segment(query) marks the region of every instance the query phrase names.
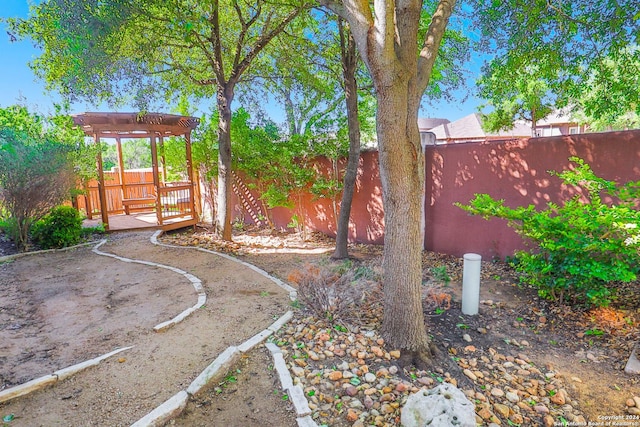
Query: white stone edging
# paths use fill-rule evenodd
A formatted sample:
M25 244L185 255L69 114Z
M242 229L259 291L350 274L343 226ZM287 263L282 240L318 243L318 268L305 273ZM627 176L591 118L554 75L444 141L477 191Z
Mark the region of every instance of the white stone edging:
M144 417L134 423L130 427L154 427L163 425L183 412L189 399L201 392L211 383L221 379L238 360L242 354L249 351L264 341L293 318L293 311L288 311L264 330L237 346L231 346L226 349L208 366L201 373L185 390L181 391L166 401ZM301 387L295 388L280 349L275 344L267 343L266 345L271 351L283 388L290 396L296 409L298 427L317 427L316 423L310 417L311 412ZM216 255L241 264L269 279L288 292L290 299L295 301L297 294L296 290L258 267L225 254L197 247L186 247L161 243L157 239L164 231L158 230L151 237L151 242L156 245L170 248L193 249ZM178 269L169 268L174 271Z
M293 313L289 311L278 319L268 328L258 333L238 346L231 346L226 349L191 382L187 389L180 392L156 408L150 413L136 422L130 427L153 427L160 426L172 419L177 417L185 410L186 402L182 405L182 393L186 393L187 401L207 388L207 386L220 380L240 358L242 354L249 351L264 341L273 334L272 328L276 326L281 327L292 318ZM298 418L298 425L305 427L317 427L314 421L308 416L311 412L302 389L293 391L293 384L280 350L275 344L267 343L266 345L274 356L274 362L284 390L287 391L294 404ZM300 424L302 418L305 424ZM295 398L291 396L295 392Z
M95 245L97 243L94 241L80 244L62 248L34 251L22 252L10 255L0 257L0 264L9 261L32 255L36 255L50 253L63 252L87 246Z
M206 302L206 295L200 279L193 275L185 271L178 268L153 262L122 257L114 254L100 251L99 248L107 242L107 240L103 238L92 250L93 252L99 255L113 258L124 262L141 264L166 269L182 275L190 281L197 293L198 299L195 305L183 311L173 318L154 326L154 331L159 332L163 332L179 323L203 306Z
M254 265L236 258L230 255L223 253L199 247L189 247L173 245L162 243L157 240L158 237L163 234L163 230L157 230L151 238L151 242L157 245L172 248L176 248L193 249L208 253L213 254L242 265L267 278L289 293L290 300L295 301L297 298L297 290L291 286L285 283L281 280L271 275L264 270Z
M56 371L52 374L41 377L11 388L0 391L0 403L5 402L41 389L60 381L64 380L73 375L90 367L97 365L104 360L123 351L133 348L133 346L118 349L106 354L100 356Z
M157 407L151 412L136 422L130 427L159 427L164 425L173 418L177 417L185 409L189 399L189 395L186 391L182 390L159 406Z

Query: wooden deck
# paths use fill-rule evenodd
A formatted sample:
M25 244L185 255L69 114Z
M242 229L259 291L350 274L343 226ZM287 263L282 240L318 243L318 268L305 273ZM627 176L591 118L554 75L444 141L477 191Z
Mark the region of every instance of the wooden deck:
M176 229L197 225L197 219L187 218L178 218L171 220L165 220L163 226L160 226L157 221L157 216L155 212L147 212L145 213L133 213L129 215L120 214L116 215L109 215L109 228L108 232L121 231L128 231L162 229L166 231ZM100 218L95 218L91 220L87 219L83 220L83 226L88 227L96 226L101 222Z

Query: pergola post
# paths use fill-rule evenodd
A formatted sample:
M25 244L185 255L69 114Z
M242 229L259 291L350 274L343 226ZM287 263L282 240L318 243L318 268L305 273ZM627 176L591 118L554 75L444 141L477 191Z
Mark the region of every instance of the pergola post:
M109 230L108 209L103 169L102 152L100 144L100 137L96 132L94 135L94 139L97 151L96 157L96 161L98 172L98 188L101 214L102 222L104 225L105 230Z
M191 132L186 132L184 136L185 142L186 163L187 175L191 184L191 191L189 192L190 198L189 202L191 211L194 218L198 213L195 209L195 200L194 196L195 190L195 179L193 171L192 161L191 138L190 139Z
M163 186L164 186L167 180L166 158L165 153L164 139L163 136L159 136L159 145L160 159L162 164L161 175L161 182Z
M122 199L126 199L128 197L126 188L124 163L121 142L121 138L117 137L116 139L117 157L118 164L119 170L119 175L121 187L122 194L121 195Z
M156 139L156 135L151 135L150 138L151 153L152 167L152 171L154 187L156 191L156 212L158 224L162 227L163 223L162 204L160 187L158 167L158 156Z

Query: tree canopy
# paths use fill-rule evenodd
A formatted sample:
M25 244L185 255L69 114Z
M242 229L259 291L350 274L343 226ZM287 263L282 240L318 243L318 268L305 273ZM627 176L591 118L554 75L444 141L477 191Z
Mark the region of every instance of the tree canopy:
M537 104L559 108L568 107L581 112L587 121L614 123L628 113L640 113L638 98L638 65L640 61L640 16L636 2L632 0L608 0L595 2L586 0L554 1L538 0L527 2L516 1L502 2L484 0L478 3L477 12L482 32L495 56L485 68L481 87L493 81L499 84L487 86L491 89L483 93L494 102L500 85L512 92L517 92L520 99L528 98L531 86L522 86L522 76L528 76L527 81L544 83L539 93ZM498 113L505 113L504 103L493 102ZM512 119L517 118L518 110L510 109ZM504 102L508 103L513 96L506 95ZM603 128L601 124L596 123L596 128Z

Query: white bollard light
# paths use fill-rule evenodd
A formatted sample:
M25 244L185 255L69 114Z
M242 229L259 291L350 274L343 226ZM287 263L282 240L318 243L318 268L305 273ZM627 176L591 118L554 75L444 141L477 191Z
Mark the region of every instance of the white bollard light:
M481 267L481 255L473 253L468 253L463 256L464 261L463 268L463 279L462 302L462 313L466 315L477 315L479 306L480 277Z

